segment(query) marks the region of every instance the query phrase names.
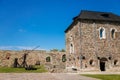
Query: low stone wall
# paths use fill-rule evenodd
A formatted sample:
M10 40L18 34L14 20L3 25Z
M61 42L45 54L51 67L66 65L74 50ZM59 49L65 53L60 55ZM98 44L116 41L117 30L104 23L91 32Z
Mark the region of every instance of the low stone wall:
M60 68L60 70L65 69L65 67L66 63L62 61L62 56L65 55L65 52L56 52L58 51L54 52L49 52L40 50L30 51L31 50L27 51L15 51L5 50L1 50L0 53L0 66L5 67L13 67L14 63L15 63L15 59L17 59L18 64L22 65L22 64L24 60L24 58L25 56L23 55L27 54L26 57L26 64L29 66L30 65L37 65L35 64L40 65L45 65L46 69L50 70L48 71L54 71L52 72L56 71L59 71ZM45 58L50 57L50 61L45 60L47 59Z

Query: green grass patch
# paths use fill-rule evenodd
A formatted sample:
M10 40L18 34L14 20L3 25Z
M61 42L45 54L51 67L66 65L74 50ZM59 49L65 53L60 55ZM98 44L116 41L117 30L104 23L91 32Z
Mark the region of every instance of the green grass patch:
M87 74L82 76L86 76L91 77L103 80L120 80L120 75L118 74L107 74L109 75L98 74L92 75L94 74Z
M0 67L0 73L40 73L47 72L47 71L44 67L43 65L39 66L33 66L38 69L36 70L25 70L25 68L19 68L5 67Z

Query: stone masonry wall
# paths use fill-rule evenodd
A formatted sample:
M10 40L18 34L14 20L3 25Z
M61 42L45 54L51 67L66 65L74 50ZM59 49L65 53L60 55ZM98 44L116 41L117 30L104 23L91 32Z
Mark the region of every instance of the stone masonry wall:
M66 67L71 67L73 66L81 70L88 71L100 71L100 60L103 58L107 59L107 61L105 61L105 65L106 71L114 71L119 70L116 68L120 68L120 44L119 46L120 41L117 37L114 39L111 38L111 34L110 30L112 29L116 29L116 32L120 32L120 23L115 22L95 21L93 21L83 20L79 22L71 29L66 33L66 47L67 59L68 57ZM101 28L101 27L105 29L105 33L106 37L105 39L100 39L99 29ZM74 42L73 43L75 50L73 54L70 53L70 43L72 42ZM71 42L69 39L72 34L72 40Z
M24 53L25 53L29 52L28 53L26 60L27 65L34 65L37 63L35 62L40 62L40 65L44 65L46 68L47 69L50 71L51 70L54 68L55 69L58 71L63 70L61 69L65 69L66 62L62 62L62 56L66 54L65 52L59 52L55 51L57 52L50 51L52 52L48 52L40 50L36 50L31 52L30 50L28 51L15 51L5 50L1 50L0 53L0 66L7 67L13 67L14 62L15 58L18 58L18 63L21 65L23 61L23 57ZM50 62L47 62L46 59L48 57L50 57Z
M79 28L79 23L76 25L70 30L66 33L66 51L67 55L66 53L67 59L66 67L70 67L79 66L79 62L78 64L79 60L80 48L80 43L79 45L80 41L79 37L80 39ZM72 43L74 47L74 53L70 53L70 44ZM71 38L72 36L72 40ZM77 46L77 47L76 48L76 46Z

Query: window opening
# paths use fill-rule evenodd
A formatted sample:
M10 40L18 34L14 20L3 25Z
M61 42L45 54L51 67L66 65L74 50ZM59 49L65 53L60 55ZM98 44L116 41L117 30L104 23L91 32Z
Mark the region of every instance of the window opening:
M93 65L93 60L90 60L89 64L92 65Z
M113 38L114 40L115 36L115 29L112 29L111 32L111 38Z
M50 57L46 57L46 62L50 62L51 61Z
M74 53L74 47L72 43L70 45L70 53Z
M66 62L66 56L65 53L62 57L62 62Z
M100 33L100 39L105 38L105 30L106 29L102 28L101 27L100 31L99 35Z
M117 65L118 64L118 60L114 60L114 65Z

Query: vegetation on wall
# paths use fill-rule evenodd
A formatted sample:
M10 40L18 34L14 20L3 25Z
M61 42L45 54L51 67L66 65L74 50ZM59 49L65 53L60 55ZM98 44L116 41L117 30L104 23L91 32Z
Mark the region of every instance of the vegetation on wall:
M53 49L49 51L57 52L60 50L57 49Z
M56 52L60 51L61 52L65 52L65 49L60 49L62 50L56 49L51 49L50 51Z
M60 52L65 52L65 49L61 49Z

